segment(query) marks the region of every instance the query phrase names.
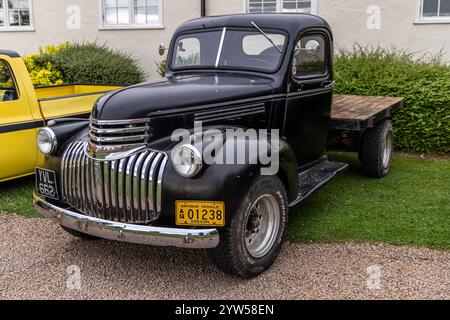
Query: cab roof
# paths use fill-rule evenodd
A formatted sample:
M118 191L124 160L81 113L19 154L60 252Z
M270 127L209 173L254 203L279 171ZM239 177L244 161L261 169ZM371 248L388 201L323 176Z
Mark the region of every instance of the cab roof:
M291 37L295 38L302 31L308 28L315 27L324 28L328 30L331 36L331 29L328 23L323 19L317 16L308 14L288 13L261 13L257 14L240 14L234 15L214 16L191 20L184 23L177 29L176 33L180 33L192 30L229 27L243 27L252 28L251 22L255 22L260 28L277 29L285 30Z

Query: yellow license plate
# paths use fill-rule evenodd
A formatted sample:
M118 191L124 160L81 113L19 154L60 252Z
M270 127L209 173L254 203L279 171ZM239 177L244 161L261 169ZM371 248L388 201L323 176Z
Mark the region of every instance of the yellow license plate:
M225 206L224 202L196 201L176 201L176 224L179 226L225 226Z

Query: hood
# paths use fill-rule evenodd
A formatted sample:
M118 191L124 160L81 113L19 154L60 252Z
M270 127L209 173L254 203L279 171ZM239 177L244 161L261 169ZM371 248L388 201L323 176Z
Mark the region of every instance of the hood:
M271 83L271 78L249 75L227 74L204 74L192 76L177 76L162 82L146 83L130 87L114 92L99 99L94 107L92 118L100 120L118 120L144 118L172 109L181 109L206 105L224 103L236 100L253 98L272 94L273 90Z

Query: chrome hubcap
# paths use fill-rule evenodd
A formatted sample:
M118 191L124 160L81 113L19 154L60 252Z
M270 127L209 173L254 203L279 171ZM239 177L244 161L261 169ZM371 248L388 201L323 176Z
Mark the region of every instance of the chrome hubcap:
M388 168L390 164L393 150L393 138L391 133L387 133L387 135L385 139L385 143L383 155L383 164L384 168Z
M280 209L277 201L275 197L271 195L264 195L257 199L251 208L247 218L245 239L246 247L251 256L255 258L260 258L265 256L272 248L275 242L280 226Z

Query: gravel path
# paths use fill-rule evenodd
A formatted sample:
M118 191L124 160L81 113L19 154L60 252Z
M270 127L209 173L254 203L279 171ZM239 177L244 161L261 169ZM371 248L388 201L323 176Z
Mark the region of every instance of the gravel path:
M156 248L103 241L85 242L66 235L57 225L42 219L29 219L7 215L0 215L0 299L157 299L381 299L450 299L450 253L425 249L382 245L348 244L331 245L315 244L310 245L286 244L278 260L272 269L256 279L249 281L240 280L223 274L212 266L206 252L165 248ZM81 270L81 289L76 289L76 275L69 278L68 270ZM369 280L371 274L374 280Z

